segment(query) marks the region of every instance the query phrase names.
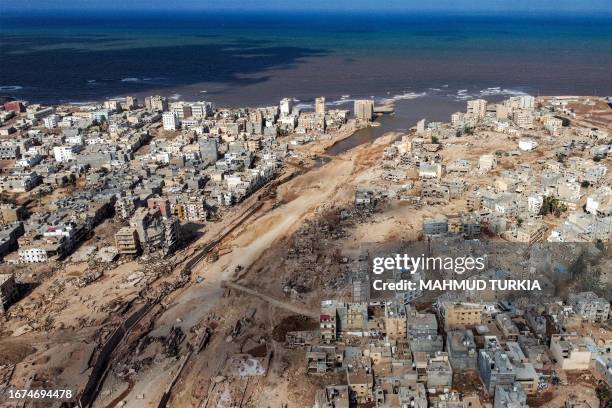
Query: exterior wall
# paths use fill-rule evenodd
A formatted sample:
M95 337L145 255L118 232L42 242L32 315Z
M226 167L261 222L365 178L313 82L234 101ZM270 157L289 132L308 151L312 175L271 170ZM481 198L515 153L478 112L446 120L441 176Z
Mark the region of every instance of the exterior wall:
M407 335L407 328L406 321L405 317L385 317L385 324L386 334L391 340L406 339Z
M47 261L48 259L47 251L43 249L37 248L25 248L19 250L19 254L21 262L30 263L42 263Z
M488 393L492 396L495 392L495 387L499 385L510 385L514 383L515 377L514 371L498 366L495 360L495 352L483 350L480 350L478 357L478 368L481 379Z
M480 325L482 321L482 310L476 308L464 306L460 304L450 304L445 307L444 314L444 322L446 329L457 328L462 328Z
M10 275L2 274L0 277L0 312L4 313L6 310L17 298L18 293L14 275Z
M449 355L449 362L454 370L469 370L477 368L477 353L476 346L474 342L474 338L470 331L456 331L447 333L447 351Z
M563 336L552 336L550 348L551 352L560 368L564 370L586 370L589 368L591 357L591 352L587 350L571 349L573 348L567 349L563 347ZM569 337L567 342L572 342L570 341L576 337Z

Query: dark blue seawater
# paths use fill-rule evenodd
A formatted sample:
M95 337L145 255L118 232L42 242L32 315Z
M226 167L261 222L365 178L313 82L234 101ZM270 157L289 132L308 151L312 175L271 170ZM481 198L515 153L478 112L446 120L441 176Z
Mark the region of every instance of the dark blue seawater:
M457 102L474 96L497 97L525 92L533 94L612 94L612 15L553 16L350 13L187 13L20 15L0 12L0 95L40 102L82 102L135 94L139 96L158 93L176 98L209 100L221 105L256 105L276 103L281 97L292 96L308 105L316 95L324 95L340 104L355 97L394 98L399 101L420 98L450 98Z

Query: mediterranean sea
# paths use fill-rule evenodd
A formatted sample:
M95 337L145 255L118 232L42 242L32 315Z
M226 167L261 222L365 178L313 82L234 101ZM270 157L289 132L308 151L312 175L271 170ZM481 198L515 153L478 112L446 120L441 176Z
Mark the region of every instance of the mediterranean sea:
M36 14L0 14L0 96L42 103L85 102L130 95L142 96L155 93L176 99L213 101L217 106L275 105L281 97L292 96L305 108L310 107L315 96L324 95L332 106L350 106L355 98L393 99L399 103L418 100L432 109L431 120L445 119L468 99L478 97L492 99L527 93L538 95L596 94L605 96L612 94L612 15L496 15L380 13L256 13L186 12L168 13L80 14L43 12Z

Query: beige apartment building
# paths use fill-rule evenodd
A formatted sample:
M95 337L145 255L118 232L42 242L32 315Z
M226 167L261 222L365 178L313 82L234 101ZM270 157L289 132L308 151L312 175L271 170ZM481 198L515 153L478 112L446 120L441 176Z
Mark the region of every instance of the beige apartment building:
M442 309L442 316L444 321L445 329L448 330L471 327L480 325L482 321L482 312L483 314L482 306L473 304L459 303L446 303Z
M587 370L589 367L591 359L591 353L588 349L582 337L575 334L558 334L553 336L552 334L550 348L552 354L560 368L564 370Z

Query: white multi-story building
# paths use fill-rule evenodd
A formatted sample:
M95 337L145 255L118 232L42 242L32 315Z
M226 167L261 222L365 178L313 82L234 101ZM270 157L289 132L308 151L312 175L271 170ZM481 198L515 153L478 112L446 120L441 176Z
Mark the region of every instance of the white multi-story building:
M511 110L516 109L520 109L533 110L535 107L535 98L530 95L523 95L519 96L513 97L504 102L504 105Z
M106 121L110 118L111 114L109 110L107 109L100 109L95 111L94 111L92 115L94 120L100 123L101 122Z
M293 100L290 98L283 98L280 102L280 108L281 116L286 116L290 115L293 109Z
M519 96L519 101L520 106L518 106L522 109L534 109L535 107L535 99L533 96L529 95L522 95L524 96Z
M104 108L110 111L119 111L121 106L120 103L120 101L116 100L108 100L104 102Z
M43 122L45 127L50 129L55 128L58 126L59 120L59 116L55 114L53 114L43 118Z
M193 117L198 118L204 118L212 115L213 109L212 104L208 102L199 102L191 105L192 115Z
M535 140L528 138L523 138L519 140L518 146L520 150L525 151L531 151L535 149L538 145L538 144Z
M79 147L76 145L69 145L67 146L54 146L53 151L55 160L60 163L67 162L75 159L75 157L79 150Z
M174 113L179 120L193 116L191 104L190 106L189 104L182 102L174 102L176 103L172 103L170 107L170 111Z
M166 130L170 131L178 129L179 121L178 117L175 112L165 112L162 116L163 125L163 129Z
M83 136L80 134L75 134L77 135L73 135L66 137L65 141L67 144L74 145L83 145L84 141L83 140Z
M591 161L587 161L589 162L584 163L584 179L592 184L601 182L607 173L608 170L606 165L602 163L598 163Z

